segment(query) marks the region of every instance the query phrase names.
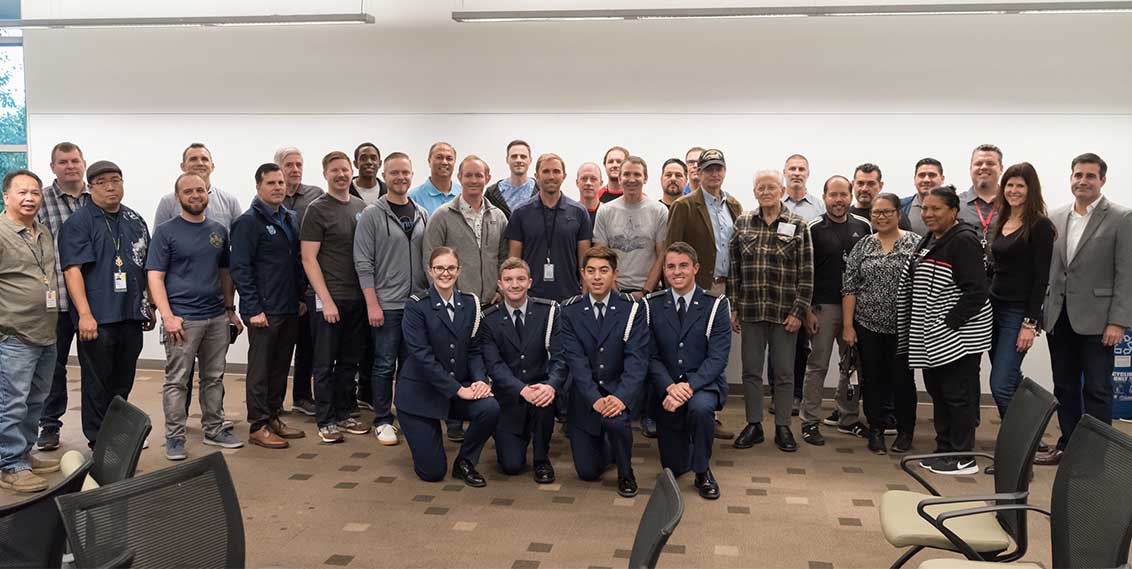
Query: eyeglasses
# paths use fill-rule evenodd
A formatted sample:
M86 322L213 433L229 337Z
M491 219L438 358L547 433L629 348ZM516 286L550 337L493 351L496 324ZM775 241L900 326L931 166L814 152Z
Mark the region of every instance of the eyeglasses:
M875 217L881 218L885 218L893 216L898 211L895 209L871 209L871 215Z
M448 266L432 266L431 269L438 274L442 274L446 273L453 274L459 270L459 266L455 265Z
M113 177L113 178L97 180L90 185L95 186L118 185L123 185L123 177Z

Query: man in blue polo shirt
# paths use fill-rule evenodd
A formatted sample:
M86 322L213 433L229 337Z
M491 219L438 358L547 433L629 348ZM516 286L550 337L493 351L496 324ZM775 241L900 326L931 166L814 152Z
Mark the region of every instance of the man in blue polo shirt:
M430 169L430 175L426 181L409 192L409 197L417 204L426 210L429 216L441 206L462 193L462 186L451 179L456 162L456 152L452 146L446 142L436 142L429 148L428 161Z
M530 295L561 302L581 292L579 260L590 248L593 235L588 214L582 205L561 193L561 185L565 178L565 168L563 160L555 154L542 154L536 163L536 175L539 192L536 199L531 199L517 208L510 219L504 236L509 242L509 256L523 259L530 266L533 280Z
M137 361L142 347L142 331L153 329L154 321L148 300L144 267L150 239L148 228L141 216L121 203L124 194L122 170L110 161L97 161L86 170L92 198L63 223L58 239L59 253L79 338L78 351L82 381L82 430L93 449L105 414L114 396L128 397L133 384Z

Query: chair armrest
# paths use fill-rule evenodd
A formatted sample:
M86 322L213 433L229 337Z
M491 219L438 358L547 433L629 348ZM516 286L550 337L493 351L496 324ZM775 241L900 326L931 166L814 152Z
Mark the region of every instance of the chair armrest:
M944 522L948 519L958 517L954 512L943 512L937 519L925 511L928 506L970 502L1016 502L1028 498L1028 492L1016 492L1014 493L1000 493L989 495L977 495L931 498L923 500L917 505L917 513L943 535L948 538L960 553L964 554L968 559L978 561L987 561L964 540L951 530L945 526ZM979 506L957 511L960 512L969 512L962 515L970 515L981 512L976 510L994 506ZM1008 506L1020 506L1025 504L1012 503Z
M997 504L993 505L983 506L960 510L951 511L942 513L936 518L939 523L943 524L950 519L960 517L985 513L992 513L1008 511L1034 511L1050 517L1051 512L1037 506L1029 504Z
M964 452L955 452L935 453L908 455L902 458L899 463L902 470L915 480L926 490L934 496L940 496L940 493L924 478L916 471L908 466L910 463L929 458L940 458L970 456L977 456L987 458L993 461L994 458L992 454L980 451L966 451Z
M131 566L134 559L134 553L132 549L127 548L118 555L98 568L99 569L130 569Z

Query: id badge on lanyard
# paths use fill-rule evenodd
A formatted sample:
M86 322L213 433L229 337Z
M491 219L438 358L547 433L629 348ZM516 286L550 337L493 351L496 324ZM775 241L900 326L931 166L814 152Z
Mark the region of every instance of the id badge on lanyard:
M113 277L114 283L114 292L119 293L124 293L128 291L126 272L122 270L123 264L121 257L116 257L115 264L117 269L114 273Z

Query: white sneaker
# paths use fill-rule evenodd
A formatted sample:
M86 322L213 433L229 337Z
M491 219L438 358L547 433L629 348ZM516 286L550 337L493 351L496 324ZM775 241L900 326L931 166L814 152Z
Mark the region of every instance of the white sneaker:
M374 432L377 439L383 446L394 446L399 444L399 439L397 435L397 428L391 424L383 424L376 427Z
M143 440L142 450L147 449L149 448L149 443L148 438L147 438Z

